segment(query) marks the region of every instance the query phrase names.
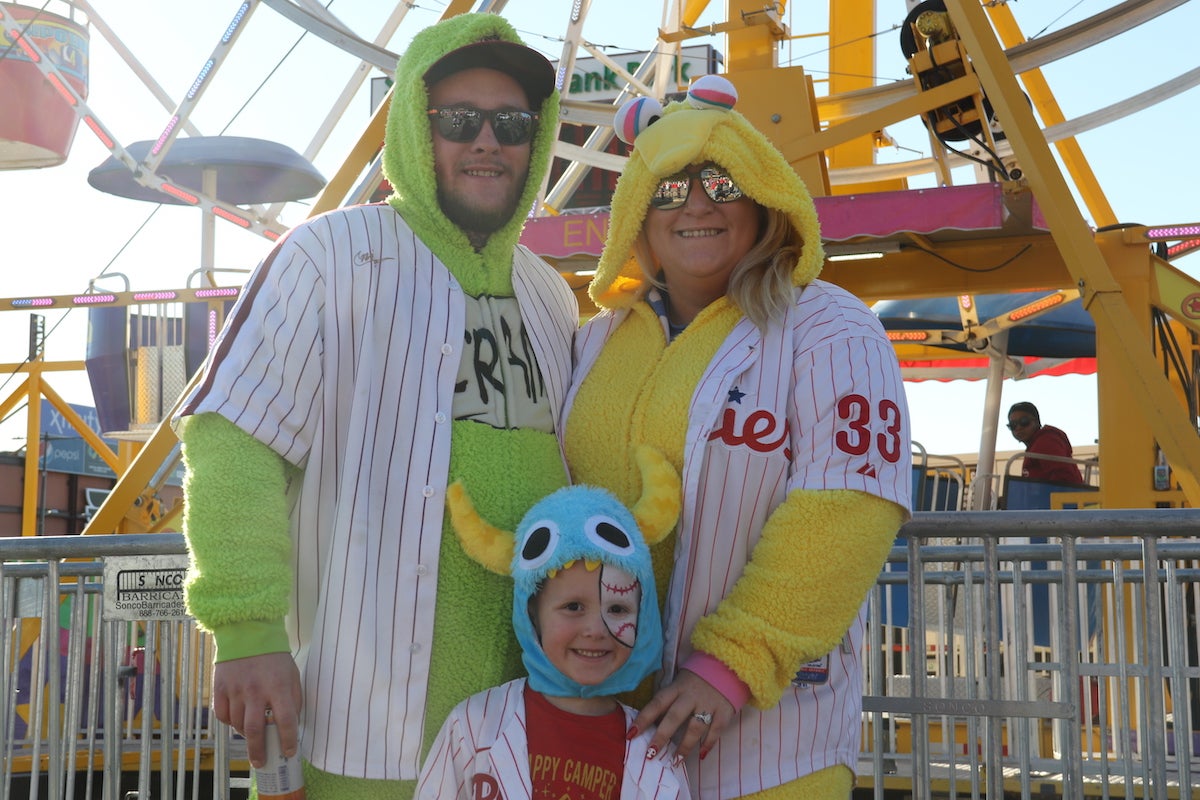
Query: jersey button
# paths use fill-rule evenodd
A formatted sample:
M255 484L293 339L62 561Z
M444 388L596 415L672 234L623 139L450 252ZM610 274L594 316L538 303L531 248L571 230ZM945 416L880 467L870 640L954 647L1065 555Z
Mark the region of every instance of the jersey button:
M441 353L445 355L450 355L453 351L453 345L449 343L443 343L441 346Z
M427 574L429 570L427 566L422 564L416 566L415 571L418 576L423 576Z
M422 488L422 494L425 498L429 498L433 496L435 492L434 487L428 485Z
M437 412L434 417L435 423L441 424L446 422L447 418L446 414L442 412Z
M415 653L419 652L421 649L421 644L415 642L410 645L410 652Z

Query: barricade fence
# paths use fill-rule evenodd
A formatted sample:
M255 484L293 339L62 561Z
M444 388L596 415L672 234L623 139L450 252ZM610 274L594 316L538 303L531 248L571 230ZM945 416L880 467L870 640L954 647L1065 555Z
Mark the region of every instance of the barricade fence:
M858 795L885 798L1200 797L1200 681L1196 623L1200 600L1200 509L919 513L905 526L871 595L865 650L863 736ZM245 744L210 715L212 643L182 612L181 582L187 559L181 534L0 538L0 798L186 798L244 796Z
M227 729L210 715L212 638L198 631L182 608L182 581L187 561L181 534L27 537L0 538L0 742L0 798L168 798L229 797L229 757L245 759L240 738L231 744Z
M885 789L904 789L913 797L1061 797L1200 798L1200 675L1196 623L1200 592L1200 509L1015 511L918 514L904 529L871 596L864 687L863 753L859 766L860 786L872 785L875 797L885 797Z

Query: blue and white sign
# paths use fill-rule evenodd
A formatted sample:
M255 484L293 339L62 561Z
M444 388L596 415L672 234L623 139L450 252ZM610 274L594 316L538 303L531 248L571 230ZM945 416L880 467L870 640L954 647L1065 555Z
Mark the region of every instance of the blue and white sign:
M84 440L82 435L49 400L41 399L40 438L40 457L39 466L42 470L99 477L116 478L116 474L102 457ZM78 414L91 430L99 434L101 425L95 407L68 404L73 411ZM170 485L182 486L184 469L181 464L167 480ZM115 452L118 443L115 439L101 438Z
M49 400L41 399L40 437L39 442L41 459L39 465L43 470L101 477L116 478L115 473L91 447L58 409ZM98 415L94 407L70 404L71 409L80 416L90 429L99 433L100 427ZM105 443L115 450L118 442L105 438Z

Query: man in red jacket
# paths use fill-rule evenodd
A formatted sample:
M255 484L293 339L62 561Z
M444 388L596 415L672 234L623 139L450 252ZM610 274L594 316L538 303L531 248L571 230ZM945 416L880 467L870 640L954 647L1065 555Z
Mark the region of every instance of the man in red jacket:
M1008 413L1008 428L1016 439L1025 445L1027 454L1023 462L1022 476L1036 480L1075 484L1085 483L1076 463L1035 458L1033 454L1070 458L1073 454L1072 446L1065 432L1055 427L1041 424L1037 406L1028 402L1018 402L1011 407Z

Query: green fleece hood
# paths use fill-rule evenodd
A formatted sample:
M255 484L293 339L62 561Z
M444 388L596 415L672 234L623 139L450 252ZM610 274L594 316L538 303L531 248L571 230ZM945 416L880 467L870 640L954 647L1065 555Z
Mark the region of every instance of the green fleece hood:
M427 116L428 94L424 76L431 66L449 52L481 40L496 39L524 44L506 19L487 13L462 14L427 28L416 35L398 63L386 129L382 162L383 172L395 190L387 201L455 276L468 294L512 296L511 269L513 249L519 240L527 211L532 208L549 166L558 121L559 91L552 91L539 108L540 120L532 144L529 174L514 218L490 236L482 251L476 252L461 229L446 218L439 207L433 161L432 133Z

